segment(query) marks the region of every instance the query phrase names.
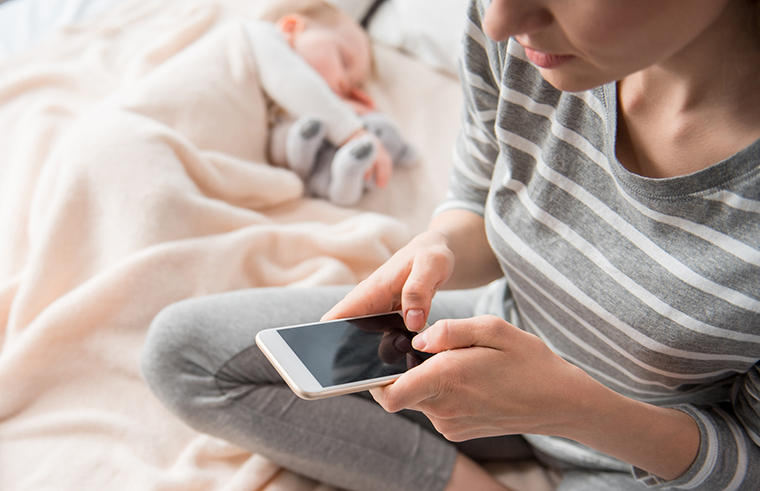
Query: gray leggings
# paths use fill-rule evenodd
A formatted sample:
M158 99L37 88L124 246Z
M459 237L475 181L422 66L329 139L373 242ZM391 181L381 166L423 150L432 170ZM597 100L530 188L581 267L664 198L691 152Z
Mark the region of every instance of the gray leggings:
M574 467L532 449L521 436L495 437L452 443L444 439L422 413L411 411L388 414L365 393L307 402L296 397L255 345L255 335L261 329L316 321L349 291L350 287L322 287L313 289L267 288L240 291L188 300L170 306L161 312L151 325L142 357L142 371L147 383L164 404L197 430L220 437L264 456L290 470L343 489L359 491L442 490L448 482L458 450L478 461L524 459L533 455L545 464L563 470L564 478L557 491L617 490L622 491L644 489L629 473L611 472ZM504 316L503 302L505 291L489 287L475 290L439 292L434 300L429 322L444 318L463 318L486 313Z
M450 477L457 449L480 461L531 457L530 448L520 436L489 438L454 444L441 437L421 413L406 410L396 414L386 413L367 393L305 402L294 395L254 343L255 335L260 329L316 321L349 291L349 287L324 287L315 289L267 288L240 291L183 301L168 307L158 315L151 326L142 358L143 375L153 391L171 410L197 430L224 438L300 474L349 490L442 490ZM430 319L471 317L485 290L440 293L435 297Z

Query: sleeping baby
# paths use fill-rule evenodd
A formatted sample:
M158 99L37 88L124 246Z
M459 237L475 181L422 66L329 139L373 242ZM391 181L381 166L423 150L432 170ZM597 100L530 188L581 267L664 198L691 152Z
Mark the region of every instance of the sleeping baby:
M403 165L413 162L414 153L388 118L373 111L374 104L369 96L360 89L371 72L371 47L366 33L352 18L333 6L321 0L285 0L269 11L262 20L246 24L246 30L257 65L262 89L274 106L269 146L269 158L274 164L290 168L305 180L309 193L344 206L356 204L366 188L372 184L383 187L388 183L394 162Z

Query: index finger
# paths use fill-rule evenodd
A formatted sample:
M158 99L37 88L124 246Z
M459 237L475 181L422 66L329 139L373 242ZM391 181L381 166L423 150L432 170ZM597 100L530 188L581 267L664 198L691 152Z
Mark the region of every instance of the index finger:
M445 256L432 253L422 253L414 258L414 262L409 276L403 286L401 294L401 302L404 318L408 329L412 331L417 332L423 329L429 314L433 298L438 289L442 286L451 274L450 265Z
M396 303L396 298L390 285L377 277L382 275L378 270L369 277L360 283L322 317L322 321L387 312L393 311Z

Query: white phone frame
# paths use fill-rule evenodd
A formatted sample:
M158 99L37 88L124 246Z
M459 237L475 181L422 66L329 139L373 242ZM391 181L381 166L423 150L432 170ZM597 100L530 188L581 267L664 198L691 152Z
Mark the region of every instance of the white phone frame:
M291 348L280 335L279 331L307 326L359 319L396 313L400 315L401 311L394 311L380 314L376 314L319 322L314 322L262 330L255 336L256 344L282 377L286 383L297 396L307 400L313 400L358 392L389 384L403 374L396 374L326 387L322 386Z

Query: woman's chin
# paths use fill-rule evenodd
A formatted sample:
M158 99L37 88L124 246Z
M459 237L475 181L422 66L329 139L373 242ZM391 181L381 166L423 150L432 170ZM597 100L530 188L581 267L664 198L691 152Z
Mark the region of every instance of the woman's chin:
M615 80L597 75L575 73L563 67L562 68L550 69L539 68L542 75L545 80L557 89L566 92L579 92L593 89Z

